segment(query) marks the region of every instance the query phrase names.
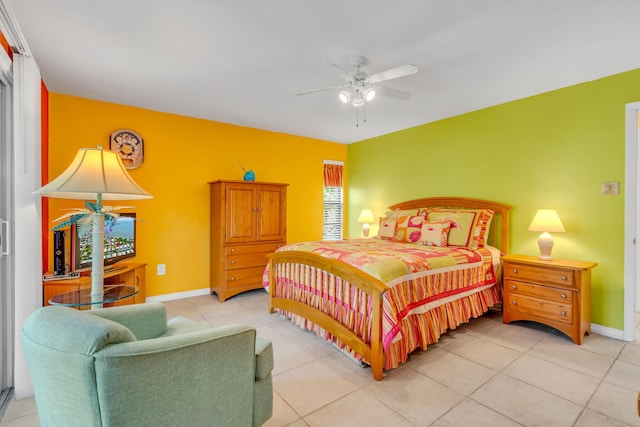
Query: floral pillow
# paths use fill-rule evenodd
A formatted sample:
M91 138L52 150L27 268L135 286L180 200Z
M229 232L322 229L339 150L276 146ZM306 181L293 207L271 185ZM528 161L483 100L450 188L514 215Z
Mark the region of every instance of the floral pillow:
M380 218L379 225L378 238L385 240L393 240L395 236L396 225L397 223L396 219L390 218Z
M399 216L396 227L394 240L396 241L417 243L420 239L422 225L426 219L424 216L412 215L405 215L403 216Z
M452 223L448 238L448 246L460 246L475 249L486 244L490 223L494 213L490 210L474 209L435 209L428 212L427 220L436 222L451 221Z
M419 243L428 246L446 247L448 244L448 240L449 234L452 224L450 221L444 221L438 222L425 220L422 225Z

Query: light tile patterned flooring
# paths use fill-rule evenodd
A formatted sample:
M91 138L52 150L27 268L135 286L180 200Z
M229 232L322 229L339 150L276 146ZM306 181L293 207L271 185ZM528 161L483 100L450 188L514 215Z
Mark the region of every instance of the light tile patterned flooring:
M577 346L566 336L546 326L527 322L503 325L500 313L491 312L444 335L438 344L430 346L427 351L412 354L408 363L387 373L383 381L373 381L370 368L362 368L331 345L275 314L269 314L267 293L259 290L239 295L220 304L216 296L204 296L167 302L169 317L180 316L216 325L243 323L255 326L259 336L271 339L274 349L274 414L266 426L482 426L640 426L637 410L637 398L640 387L640 341L627 343L594 334L586 337L582 346ZM40 426L33 398L12 401L0 423L0 427Z

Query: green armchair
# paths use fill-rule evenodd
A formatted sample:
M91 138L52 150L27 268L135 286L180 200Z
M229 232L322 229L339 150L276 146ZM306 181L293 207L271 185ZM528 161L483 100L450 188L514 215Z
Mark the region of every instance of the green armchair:
M250 326L233 325L217 327L180 318L167 321L166 308L162 303L149 303L86 311L57 306L43 307L28 317L22 332L22 342L33 383L41 426L259 426L272 416L273 393L272 388L273 351L270 341L256 338L256 330Z

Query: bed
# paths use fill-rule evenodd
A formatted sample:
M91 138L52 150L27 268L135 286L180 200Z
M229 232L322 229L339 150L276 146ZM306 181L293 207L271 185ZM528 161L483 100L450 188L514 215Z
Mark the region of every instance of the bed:
M278 312L305 329L313 331L359 361L370 365L375 379L382 380L385 370L392 369L407 361L411 352L437 342L441 334L485 313L502 302L500 256L509 252L509 205L476 199L454 197L419 198L393 205L380 221L380 231L375 239L348 239L337 242L303 242L286 245L270 255L263 282L269 293L270 312Z

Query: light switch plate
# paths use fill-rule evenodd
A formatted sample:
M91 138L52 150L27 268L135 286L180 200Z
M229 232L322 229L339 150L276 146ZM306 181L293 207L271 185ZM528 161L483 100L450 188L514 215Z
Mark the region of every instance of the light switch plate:
M603 182L602 185L602 195L618 195L620 192L620 183L618 182Z
M166 273L166 264L158 264L157 267L157 274L158 276L165 275Z

